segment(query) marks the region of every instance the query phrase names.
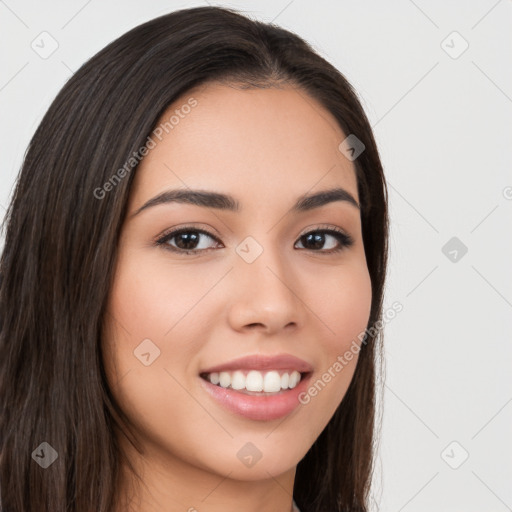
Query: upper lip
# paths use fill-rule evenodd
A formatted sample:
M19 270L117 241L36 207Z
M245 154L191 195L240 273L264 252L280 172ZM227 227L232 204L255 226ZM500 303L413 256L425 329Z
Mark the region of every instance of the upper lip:
M231 371L240 369L267 370L279 370L292 369L304 373L313 371L312 365L301 359L290 354L283 354L271 356L258 354L255 354L232 360L228 362L217 365L204 369L199 373L209 373L225 371Z

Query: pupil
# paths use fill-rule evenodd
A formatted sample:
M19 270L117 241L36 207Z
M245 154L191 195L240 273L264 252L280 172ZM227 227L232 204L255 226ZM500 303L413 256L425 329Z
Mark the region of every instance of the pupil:
M182 233L178 235L177 236L176 245L181 249L187 250L192 249L194 249L199 237L198 236L197 234L188 232L189 233ZM185 243L186 244L180 244L179 241L184 239Z
M313 240L314 242L314 247L317 248L322 248L325 242L324 239L325 235L320 233L314 233L306 235L306 239L309 240ZM305 244L303 243L303 245L307 245Z

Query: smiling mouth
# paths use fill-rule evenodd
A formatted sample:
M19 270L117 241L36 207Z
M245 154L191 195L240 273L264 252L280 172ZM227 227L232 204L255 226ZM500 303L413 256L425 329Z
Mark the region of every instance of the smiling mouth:
M270 370L266 371L250 370L238 370L234 371L227 371L207 373L201 373L200 377L212 384L218 387L239 392L246 395L264 396L281 394L296 387L302 380L308 376L311 372L300 372L296 370Z

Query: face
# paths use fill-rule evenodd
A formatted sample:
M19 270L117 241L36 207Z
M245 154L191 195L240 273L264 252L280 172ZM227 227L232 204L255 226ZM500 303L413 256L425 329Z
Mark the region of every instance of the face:
M344 356L368 325L372 294L362 237L355 166L337 148L346 137L331 114L305 93L289 87L245 90L213 83L185 94L170 107L161 120L167 122L176 109L180 113L166 132L161 132L137 169L122 230L115 276L109 299L103 341L104 362L111 391L128 418L152 468L172 468L180 474L216 474L244 481L266 479L270 475L294 474L295 467L321 433L345 395L357 363L357 352L349 361ZM173 201L168 197L146 204L164 192L181 191L229 195L232 201L201 198L203 205L193 203L200 195ZM344 189L330 201L311 201L295 207L299 199L332 189ZM182 108L191 97L196 101L194 108Z

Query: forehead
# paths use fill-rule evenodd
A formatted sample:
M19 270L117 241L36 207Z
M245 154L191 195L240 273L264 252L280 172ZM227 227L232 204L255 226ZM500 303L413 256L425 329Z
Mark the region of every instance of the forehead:
M166 111L150 136L155 144L142 161L137 171L133 188L134 200L139 202L167 188L192 188L225 191L248 201L253 197L260 205L263 200L282 200L289 195L295 197L312 189L340 186L346 189L357 199L357 183L354 166L339 150L338 146L346 137L333 115L304 91L291 86L243 89L232 86L214 83L195 88L178 98Z

